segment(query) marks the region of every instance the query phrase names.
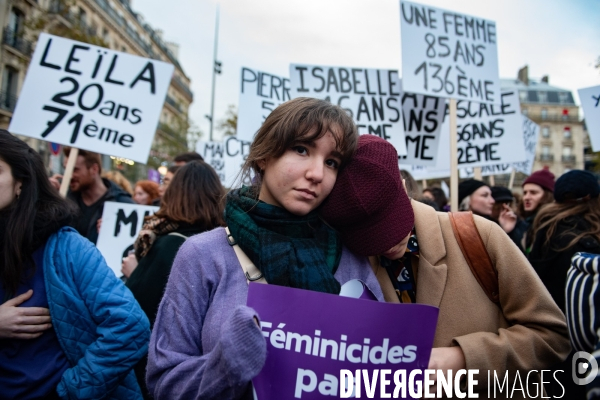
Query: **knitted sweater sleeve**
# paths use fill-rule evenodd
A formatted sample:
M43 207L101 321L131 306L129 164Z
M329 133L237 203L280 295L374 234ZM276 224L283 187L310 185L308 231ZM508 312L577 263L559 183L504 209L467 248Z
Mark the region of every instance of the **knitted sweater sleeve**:
M229 290L225 285L219 287L224 273L216 267L216 251L213 246L200 240L188 240L181 248L175 259L164 296L159 309L150 342L147 372L148 391L157 399L240 399L248 392L251 379L259 373L266 359L266 343L260 329L255 322L256 312L245 305L238 305L226 312L227 316L222 319L215 317L214 313L222 313L222 305L217 303L225 296L221 293L215 297L215 292ZM211 321L220 320L221 324L205 324L207 319ZM210 340L214 344L209 348L205 348Z

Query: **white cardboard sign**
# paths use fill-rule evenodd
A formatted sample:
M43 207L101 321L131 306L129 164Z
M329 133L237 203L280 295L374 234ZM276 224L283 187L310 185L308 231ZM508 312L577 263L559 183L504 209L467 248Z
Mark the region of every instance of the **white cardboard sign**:
M238 113L237 132L237 138L241 140L251 142L254 136L268 115L278 106L282 103L290 100L290 79L244 67L242 67L241 74L241 84Z
M521 115L522 119L523 139L527 158L523 161L510 164L501 164L485 166L481 167L482 176L498 175L511 173L513 169L526 175L530 175L532 171L536 153L536 148L540 127L531 120L525 116ZM474 177L474 167L460 168L460 178L470 178Z
M387 140L395 147L399 155L406 155L406 146L402 121L402 110L400 102L401 86L397 71L393 70L322 66L290 64L291 98L304 97L312 97L327 100L343 108L352 116L358 127L359 134L374 134Z
M492 21L421 4L401 1L400 8L402 59L402 75L405 91L434 96L500 104L500 85L498 69L496 23Z
M600 86L593 86L595 87L584 88L578 90L579 95L585 118L586 125L591 140L592 148L594 152L600 151Z
M240 173L249 153L251 142L240 140L234 136L228 136L221 142L198 142L196 151L204 157L205 162L209 163L215 168L224 187L231 188L239 186L240 180ZM240 184L247 185L252 184L248 180L243 180Z
M540 127L527 117L523 115L522 116L523 136L526 155L527 156L526 161L514 163L513 168L517 171L529 175L532 173L533 167L535 160L537 143L539 137Z
M399 157L399 163L402 168L410 166L436 166L440 138L445 111L445 99L405 92L403 92L401 98L407 155Z
M450 149L449 126L449 118L445 115L442 125L437 154L435 160L435 165L431 166L407 165L400 165L400 168L406 170L411 173L416 180L420 180L445 178L450 176Z
M143 225L144 217L155 213L160 207L114 202L106 202L104 206L102 217L102 223L97 243L97 247L104 257L109 267L115 272L116 276L122 276L121 270L122 258L127 257L129 251L133 249L133 245Z
M527 159L523 138L523 132L518 91L514 90L502 91L499 105L459 100L457 104L458 167L472 167L520 162Z
M198 141L196 145L196 152L199 153L207 164L211 165L217 174L222 184L226 183L225 155L225 148L223 142L211 141Z
M174 69L173 65L47 34L42 32L36 45L9 129L13 133L96 152L131 159L141 163L146 163L161 111Z

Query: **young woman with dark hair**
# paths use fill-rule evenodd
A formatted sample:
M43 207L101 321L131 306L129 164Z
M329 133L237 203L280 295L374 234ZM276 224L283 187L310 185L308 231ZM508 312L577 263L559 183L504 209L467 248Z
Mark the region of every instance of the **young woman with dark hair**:
M259 373L266 359L266 342L258 325L256 312L245 305L248 291L246 276L232 246L237 244L255 265L269 284L337 294L342 284L352 279L360 279L370 288L378 299L384 299L366 258L359 258L343 248L338 235L319 218L316 210L331 191L338 173L354 152L358 137L356 125L344 110L326 101L306 98L298 98L282 104L269 115L255 136L243 172L244 178L254 174L253 185L232 191L227 195L225 220L230 232L230 238L223 227L190 238L181 248L177 255L155 323L150 346L147 374L148 387L156 399L187 398L218 399L252 399L251 379Z
M74 206L59 196L49 182L41 157L24 142L4 130L0 130L0 299L3 303L0 307L0 392L2 397L23 399L40 398L141 398L141 392L131 368L146 353L149 334L149 322L131 294L109 268L97 248L68 225L74 215Z
M566 314L565 297L565 290L567 282L567 274L570 267L572 257L578 252L600 254L600 186L595 176L588 171L572 170L559 177L554 186L554 203L548 204L539 210L533 223L533 230L535 234L532 247L528 257L532 265L554 300L561 310ZM585 386L575 385L571 379L565 379L565 398L574 399L585 399ZM563 370L566 376L571 377L572 367L570 356L566 361L556 366L554 370ZM556 388L551 394L561 395L561 388Z
M135 244L135 256L131 255L127 258L137 257L137 266L130 274L127 268L122 269L127 278L126 284L153 325L177 251L188 237L224 225L223 216L223 201L225 192L216 173L211 166L202 161L193 161L182 166L174 176L162 199L160 208L154 215L147 218ZM146 357L136 365L136 373L145 397L149 397L145 385ZM136 261L125 259L124 264Z

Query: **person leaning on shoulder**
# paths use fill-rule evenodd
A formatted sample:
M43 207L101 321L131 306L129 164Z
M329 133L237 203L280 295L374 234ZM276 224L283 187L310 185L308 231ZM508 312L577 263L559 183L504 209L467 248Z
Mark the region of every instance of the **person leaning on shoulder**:
M497 275L497 303L489 298L475 277L456 239L451 223L452 213L435 212L432 208L409 199L403 187L397 164L397 153L391 144L375 136L363 135L353 158L340 173L335 186L321 208L321 217L339 231L345 245L357 255L372 256L371 261L387 302L428 304L440 308L433 349L428 368L442 370L479 369L478 382L474 389L484 398L488 388L488 371L495 371L499 377L508 374L509 382L514 382L516 372L546 369L567 356L570 350L565 318L522 253L496 223L475 215L473 229L481 238Z

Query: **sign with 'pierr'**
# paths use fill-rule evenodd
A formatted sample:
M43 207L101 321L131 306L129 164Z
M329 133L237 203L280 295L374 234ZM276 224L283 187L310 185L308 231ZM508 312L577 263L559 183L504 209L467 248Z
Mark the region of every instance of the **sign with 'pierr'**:
M290 69L291 91L292 98L303 97L312 97L326 100L346 110L356 123L360 134L371 134L376 135L390 142L401 156L406 154L406 146L402 121L402 108L400 103L401 85L397 72L393 70L301 65L291 64Z
M133 250L133 245L143 225L144 218L155 213L160 207L112 202L106 202L104 206L102 217L102 223L97 242L97 247L104 257L108 265L117 276L122 276L121 272L122 258L127 257L129 251Z
M495 22L434 7L403 1L400 6L402 57L402 74L404 91L448 98L452 98L482 102L500 103L500 84L498 70L497 39Z
M290 79L263 72L243 67L241 73L241 85L237 126L237 131L236 135L238 139L251 142L254 136L268 115L278 106L282 103L290 100Z
M173 65L43 33L39 37L9 129L13 133L100 153L123 157L142 163L146 163L161 111L174 69Z

